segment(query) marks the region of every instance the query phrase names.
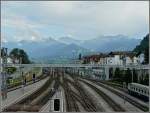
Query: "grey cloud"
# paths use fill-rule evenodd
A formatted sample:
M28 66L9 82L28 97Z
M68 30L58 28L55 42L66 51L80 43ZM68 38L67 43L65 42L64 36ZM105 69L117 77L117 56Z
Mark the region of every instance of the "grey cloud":
M14 2L14 5L10 4L10 2L7 6L9 10L10 5L12 7L17 7L22 9L20 11L13 10L8 13L13 13L15 12L18 16L22 15L26 17L31 17L32 14L35 20L30 20L32 25L32 23L36 24L40 24L44 27L41 29L48 29L47 25L48 26L52 26L54 25L58 27L64 27L68 33L66 35L70 34L74 37L80 38L82 37L89 38L94 38L98 35L105 34L103 35L118 34L122 34L132 36L132 37L137 36L144 36L148 31L149 25L148 27L149 21L149 6L148 1L139 1L141 2L133 1L129 1L99 2L98 1L92 2L87 2L89 1L83 2L75 1L74 3L73 1L67 2L60 2L56 1L50 2L45 1L47 2L42 1L38 2L22 2L24 3L18 2ZM32 29L36 31L36 27ZM23 10L23 14L22 11Z

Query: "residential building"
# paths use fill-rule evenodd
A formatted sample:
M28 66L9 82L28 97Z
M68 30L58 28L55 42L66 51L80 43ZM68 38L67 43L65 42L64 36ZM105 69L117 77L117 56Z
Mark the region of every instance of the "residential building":
M141 64L144 63L144 53L140 53L137 55L138 61L137 62Z
M136 54L130 51L114 51L116 52L111 52L107 54L99 53L101 54L86 56L82 58L83 61L82 62L86 64L94 64L109 65L134 65L141 64L144 60L144 56L143 54L139 54L138 58L136 55Z

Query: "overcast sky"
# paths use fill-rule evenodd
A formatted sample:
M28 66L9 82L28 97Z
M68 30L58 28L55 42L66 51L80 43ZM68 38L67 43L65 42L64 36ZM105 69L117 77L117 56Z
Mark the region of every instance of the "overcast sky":
M11 1L4 2L3 0L1 10L1 29L3 41L8 41L12 40L16 41L24 39L27 40L40 40L43 38L51 37L57 39L61 37L69 36L75 39L81 39L83 40L95 38L101 35L115 35L122 34L128 36L132 38L141 38L147 34L149 30L149 5L148 1L122 1L124 2L118 1L88 1L84 2L78 1L62 1L64 2L56 1L42 1L26 2L20 1L22 2L15 1L9 2Z

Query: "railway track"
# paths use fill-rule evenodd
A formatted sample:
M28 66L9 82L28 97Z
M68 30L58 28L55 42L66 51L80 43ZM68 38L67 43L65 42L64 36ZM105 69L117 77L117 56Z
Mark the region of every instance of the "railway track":
M80 100L82 100L82 105L84 105L84 109L89 112L103 111L93 102L94 101L90 98L93 98L88 94L89 93L85 91L85 90L80 84L76 78L72 78L76 81L73 82L67 79L65 80L67 81L73 85L78 91L80 96Z
M97 109L90 98L92 98L87 95L79 85L78 87L74 85L77 85L73 83L75 82L70 81L66 78L63 78L65 82L64 84L66 85L64 86L66 94L70 96L68 96L69 97L72 99L67 99L67 97L66 95L66 100L68 101L67 106L68 106L67 109L69 111L79 111L79 108L76 106L78 106L76 102L79 102L85 110L85 111L92 112L101 111ZM70 88L68 83L71 83L76 89L79 93L78 95L77 92L73 91L73 89L71 89L71 86Z
M87 82L80 79L80 81L84 82L86 84L98 93L110 106L110 108L111 106L114 111L124 112L126 110L120 106L120 105L113 101L110 97L100 90L93 85Z
M107 89L113 93L124 99L133 105L137 107L143 111L146 111L144 112L149 111L149 109L146 105L145 107L144 105L139 103L131 98L130 98L127 96L113 89L106 86L102 83L100 83L92 80L90 81L100 86L105 88L106 89Z
M82 97L73 91L70 92L73 96L82 106L85 110L85 111L90 112L91 110L91 105L86 103L85 102ZM97 112L96 108L95 111L96 112ZM101 111L103 111L102 109ZM93 110L92 112L94 112Z
M97 80L93 79L85 78L82 77L82 78L87 80L92 81L99 83L99 82L110 86L114 88L124 92L127 93L128 93L128 90L124 88L123 87L123 86L116 84L110 83L103 80Z
M38 112L41 108L49 99L51 97L54 95L59 86L59 82L58 80L53 78L49 78L44 85L30 95L25 98L24 98L18 102L14 103L14 104L7 107L3 109L3 112L10 112L23 111L34 112ZM55 80L54 89L56 90L51 90L50 86L52 82L53 81Z
M82 98L84 97L81 97L81 95L79 95L75 92L68 86L68 81L66 79L67 82L64 84L67 84L65 87L66 96L67 104L67 111L70 112L75 111L79 112L80 111L76 102L79 102L83 107L86 111L91 112L89 111L96 111L94 107L94 110L93 110L93 106L89 105L91 104L84 101L86 100Z
M79 110L78 106L76 102L76 100L72 94L71 95L70 90L66 89L68 90L65 89L66 92L67 90L67 93L65 93L66 98L67 102L67 111L70 112L74 112L72 111L79 112Z
M67 112L71 112L76 111L74 112L79 112L79 109L77 104L76 101L75 97L71 94L71 90L67 82L65 82L63 83L62 84L62 85L65 91L65 95L66 101L67 107L66 105L67 109ZM63 81L64 81L64 75L63 77Z

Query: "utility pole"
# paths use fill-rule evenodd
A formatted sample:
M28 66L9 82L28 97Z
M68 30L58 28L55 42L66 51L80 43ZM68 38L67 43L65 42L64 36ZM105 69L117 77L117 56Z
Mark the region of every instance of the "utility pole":
M2 69L1 67L2 71L1 69L2 81L1 89L2 95L2 100L5 100L7 97L7 76L6 69L5 65L7 65L7 48L2 48L1 52L2 64Z
M126 82L123 82L123 89L126 89L127 85L126 87ZM125 102L126 98L127 97L123 96L124 101L124 105L126 102L126 100Z
M24 78L22 68L20 65L20 76L22 79L22 88L21 88L23 95L24 93ZM19 62L19 64L22 64L22 57L20 57Z
M133 76L134 72L133 74L133 69L131 70L132 76L132 82L134 82L134 77L133 79L134 74Z

